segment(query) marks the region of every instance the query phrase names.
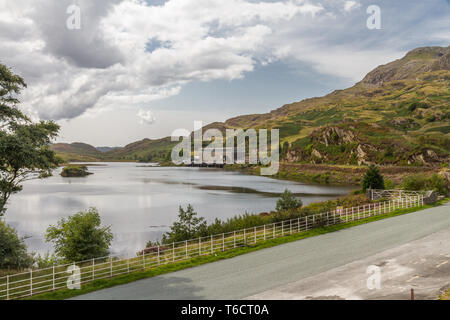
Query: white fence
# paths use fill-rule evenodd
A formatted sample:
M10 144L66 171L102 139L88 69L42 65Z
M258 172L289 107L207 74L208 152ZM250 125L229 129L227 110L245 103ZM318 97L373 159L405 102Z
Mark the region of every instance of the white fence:
M121 258L117 256L111 256L78 262L73 264L58 265L46 268L0 277L0 300L18 299L56 290L67 288L73 272L67 272L68 268L74 265L80 268L80 285L85 284L96 280L114 277L138 271L143 271L160 266L229 250L240 247L256 244L263 241L286 236L310 230L317 227L333 225L354 221L377 215L385 214L401 208L417 207L423 205L423 195L418 195L413 197L403 197L383 202L373 203L351 208L337 208L333 211L279 222L236 231L174 243L145 249L141 255L128 258Z

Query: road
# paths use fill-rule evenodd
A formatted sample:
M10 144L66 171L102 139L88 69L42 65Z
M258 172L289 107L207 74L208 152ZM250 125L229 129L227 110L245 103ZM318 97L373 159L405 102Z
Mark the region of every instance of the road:
M311 280L315 276L322 280L337 274L336 268L358 263L359 267L352 266L352 271L339 276L339 282L358 283L365 287L366 271L367 263L386 265L393 268L395 277L395 262L388 258L393 254L399 255L408 253L407 260L412 262L424 259L424 249L415 251L413 245L422 243L421 239L429 244L424 247L437 245L441 246L445 254L450 255L448 235L450 231L450 202L442 206L383 220L274 247L257 251L230 259L220 261L90 293L73 299L135 299L139 300L178 299L218 299L233 300L249 298L307 298L300 290L306 290L303 281ZM310 281L307 287L309 295L321 297L333 295L332 291L326 291L322 284ZM363 298L350 293L345 294L340 294L333 298ZM426 238L434 234L438 234L434 240ZM443 276L450 283L450 273ZM383 298L381 293L371 298ZM285 295L287 289L291 294Z

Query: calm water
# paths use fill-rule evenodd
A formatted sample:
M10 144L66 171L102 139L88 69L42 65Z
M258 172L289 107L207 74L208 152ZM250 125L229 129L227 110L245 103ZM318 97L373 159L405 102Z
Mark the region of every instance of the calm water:
M168 230L167 226L176 220L179 206L193 205L199 215L210 221L217 217L224 218L247 212L256 213L273 210L277 200L276 196L287 188L298 195L305 204L335 198L350 191L351 187L336 187L309 185L256 176L247 175L215 169L151 167L133 163L104 163L99 166L89 166L89 171L95 174L82 178L64 178L59 175L61 169L56 169L53 176L46 179L29 181L25 183L23 191L11 198L5 221L16 228L21 236L26 236L29 250L43 252L51 250L51 246L44 241L45 230L51 224L55 224L61 218L91 207L96 207L99 211L104 225L111 225L115 237L112 248L112 253L126 253L131 254L143 248L148 240L155 240Z

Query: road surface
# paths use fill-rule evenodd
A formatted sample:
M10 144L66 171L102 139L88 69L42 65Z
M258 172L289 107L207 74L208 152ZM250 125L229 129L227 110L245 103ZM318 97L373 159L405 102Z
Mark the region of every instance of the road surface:
M236 257L114 287L79 296L73 299L135 299L139 300L150 299L216 299L233 300L249 298L284 298L291 299L313 297L334 296L333 290L328 291L323 287L324 281L340 274L338 281L342 283L357 283L364 288L365 284L367 263L384 265L394 269L389 276L394 278L396 263L391 255L409 254L401 262L412 264L425 258L425 247L439 245L444 253L439 263L445 262L444 255L450 255L449 241L450 221L450 202L446 205L392 218L382 220L258 251ZM341 291L335 298L365 298L354 293L359 288L353 288L353 294L349 288L346 293ZM353 272L337 273L335 268L346 267ZM414 250L414 244L428 243L420 250ZM318 283L311 281L315 275L322 282ZM450 285L450 273L443 276ZM446 266L450 263L444 263L441 270L450 271ZM383 295L379 291L378 296L366 296L370 298L379 298ZM426 238L437 233L435 238ZM360 265L348 267L351 263ZM406 265L399 269L411 267ZM308 290L307 294L301 293ZM391 295L391 291L385 295Z

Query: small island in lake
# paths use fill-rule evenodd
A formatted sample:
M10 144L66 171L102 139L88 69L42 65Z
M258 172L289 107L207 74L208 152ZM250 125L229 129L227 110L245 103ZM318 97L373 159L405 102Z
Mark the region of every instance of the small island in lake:
M86 166L82 165L68 165L62 169L61 176L66 177L84 177L92 174L94 174L87 171L88 170Z

